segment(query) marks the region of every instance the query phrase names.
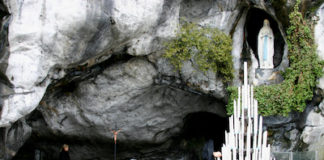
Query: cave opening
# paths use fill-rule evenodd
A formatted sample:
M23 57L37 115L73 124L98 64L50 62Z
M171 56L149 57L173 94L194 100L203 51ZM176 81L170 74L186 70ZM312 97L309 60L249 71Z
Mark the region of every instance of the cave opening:
M280 65L284 51L285 42L279 28L278 23L273 17L266 12L260 9L256 8L253 8L248 11L246 19L245 28L245 38L250 48L252 49L255 56L258 60L257 48L257 44L258 34L263 25L263 23L264 19L268 19L270 23L270 25L274 35L274 54L273 59L274 67L276 67Z
M188 150L192 152L199 152L197 156L202 156L199 153L202 153L204 149L202 148L206 147L206 144L211 142L211 139L214 147L214 151L221 151L221 146L223 145L225 137L224 132L225 134L225 130L228 130L228 119L224 117L222 117L216 114L208 112L194 112L196 113L191 113L187 115L184 119L184 124L181 132L182 136L182 138L184 138L186 150Z

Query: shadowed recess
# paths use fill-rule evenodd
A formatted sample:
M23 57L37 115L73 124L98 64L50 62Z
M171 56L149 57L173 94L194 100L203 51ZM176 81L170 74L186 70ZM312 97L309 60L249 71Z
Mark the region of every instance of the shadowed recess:
M220 151L221 147L224 142L224 133L228 128L228 120L213 113L205 112L195 112L197 113L192 113L187 115L184 119L184 125L181 132L183 137L186 141L199 141L203 143L204 144L209 140L213 140L214 144L214 151ZM186 143L190 145L190 142Z
M272 28L275 39L274 37L274 55L273 59L274 67L276 67L281 64L283 53L284 55L284 47L285 43L279 29L278 24L269 14L262 10L255 8L253 8L248 11L245 27L245 37L249 45L252 49L254 53L258 60L257 48L257 44L258 34L263 25L263 23L264 19L268 19L270 22L271 30Z

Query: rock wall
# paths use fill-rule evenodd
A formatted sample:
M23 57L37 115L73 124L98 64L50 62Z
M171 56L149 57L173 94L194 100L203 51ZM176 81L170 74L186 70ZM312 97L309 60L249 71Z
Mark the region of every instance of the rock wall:
M123 129L123 134L119 135L122 142L133 141L144 143L161 143L178 133L183 123L183 119L188 113L206 111L224 116L225 87L214 73L204 74L196 70L191 63L187 63L181 72L175 72L172 67L162 56L164 42L174 37L178 29L180 16L186 16L189 20L191 15L201 11L201 17L197 23L207 25L212 21L219 20L228 24L215 23L211 26L220 28L229 33L240 12L240 7L235 8L237 2L217 1L207 10L197 7L209 4L209 2L159 0L154 2L145 0L131 2L121 1L81 1L77 0L67 1L39 1L35 0L21 1L4 0L4 6L8 9L7 21L3 21L2 26L8 26L7 48L3 48L1 63L6 67L2 71L5 79L10 83L10 95L3 98L0 126L10 128L18 120L30 114L37 107L42 114L51 135L84 138L95 137L102 140L110 139L111 135L107 134L116 124ZM18 145L10 149L17 151ZM42 132L34 128L34 133ZM232 21L226 21L230 16Z
M161 53L164 41L174 37L178 27L180 15L190 15L191 12L203 12L207 18L202 19L199 23L209 25L206 21L211 21L217 19L228 19L225 17L232 17L232 21L225 21L229 24L219 23L212 24L214 27L225 28L227 33L232 27L236 17L239 13L239 9L221 13L222 9L231 9L236 5L235 1L232 3L220 1L214 2L210 8L210 12L206 12L197 7L194 1L152 1L143 0L130 3L123 1L102 1L90 2L74 0L66 2L57 1L53 2L47 1L9 1L4 1L10 14L8 42L10 55L7 61L2 63L8 63L5 74L13 85L15 94L5 99L3 107L2 117L0 121L0 126L5 126L28 114L35 109L45 93L47 87L54 79L60 79L65 76L67 68L80 67L90 67L108 59L112 54L123 51L123 54L127 54L138 56L152 55L152 59L158 61L153 54ZM198 74L206 78L186 78L191 76L193 69L183 71L184 81L194 84L206 82L212 86L198 86L197 89L206 92L213 92L216 86L220 85L215 78L214 74L208 77ZM221 85L215 94L220 98L224 98L224 89ZM208 4L207 1L203 1L198 4L201 5ZM157 62L158 68L162 67Z
M324 27L323 29L324 23L324 6L322 5L318 10L316 14L318 21L316 26L315 24L315 40L318 46L317 48L317 52L319 56L323 61L324 59L324 45L320 42L323 42L324 38ZM323 91L324 87L324 78L322 77L319 81L318 87L322 89Z
M112 144L109 132L116 127L123 129L118 138L121 144L123 158L140 157L144 159L167 157L181 157L182 152L167 154L176 142L173 138L180 135L187 114L199 112L209 112L223 118L226 114L224 109L227 98L225 87L220 77L211 72L204 74L197 70L191 62L186 62L181 71L176 71L162 55L165 42L175 37L182 17L201 25L215 27L232 36L233 42L233 57L235 72L234 85L239 85L242 60L250 56L250 52L246 52L246 21L250 8L258 8L278 23L278 34L285 39L284 26L286 20L282 20L280 9L274 7L268 1L238 0L199 1L191 0L139 0L135 1L119 0L98 0L94 1L72 0L43 1L35 0L4 0L0 2L1 17L0 74L1 110L0 127L6 127L2 135L8 141L4 146L15 153L30 136L34 143L28 140L25 149L34 145L41 149L56 153L62 142L71 142L75 148L70 151L75 159L92 159L111 156L105 153L105 147ZM270 117L267 125L278 131L274 139L275 143L287 138L292 141L299 140L302 128L298 128L298 115L278 122ZM320 42L323 34L322 14L323 6L319 12L320 20L315 30L319 53L324 49ZM280 67L280 71L288 66L287 51L285 47ZM286 146L278 142L276 150L293 149L296 144ZM292 2L288 1L284 7L289 8ZM252 53L253 63L252 68L257 66ZM307 137L306 131L306 127L301 137ZM10 158L15 154L4 153ZM319 88L323 89L321 82Z
M141 58L134 58L124 63L111 66L98 76L79 83L75 89L68 92L59 93L64 95L50 95L40 103L39 109L44 116L45 120L51 129L55 132L59 132L65 135L85 137L101 137L110 138L110 130L114 129L116 123L123 131L120 135L120 140L131 141L147 141L157 143L163 142L179 131L184 116L192 112L205 111L219 114L221 116L225 115L223 104L212 98L196 95L163 85L154 85L154 77L157 73L153 65L146 60Z

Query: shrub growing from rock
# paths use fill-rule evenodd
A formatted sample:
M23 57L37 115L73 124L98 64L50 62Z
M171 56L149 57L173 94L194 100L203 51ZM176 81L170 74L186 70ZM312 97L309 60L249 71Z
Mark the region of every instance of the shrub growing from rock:
M180 30L175 39L169 41L166 45L165 57L167 58L176 69L180 70L182 66L184 61L192 61L194 66L196 66L198 70L202 71L205 73L209 70L211 70L217 74L217 76L222 77L224 82L230 82L233 78L233 65L231 53L232 47L232 41L231 37L222 32L216 28L205 27L201 27L194 23L184 22Z

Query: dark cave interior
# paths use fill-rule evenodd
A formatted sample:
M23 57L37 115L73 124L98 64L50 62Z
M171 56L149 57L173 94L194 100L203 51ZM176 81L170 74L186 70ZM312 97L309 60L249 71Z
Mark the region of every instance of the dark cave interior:
M273 59L274 67L277 67L281 63L284 50L285 42L279 28L277 21L270 15L261 9L253 8L248 11L245 27L245 37L249 45L253 51L254 53L256 58L258 59L257 48L257 42L258 34L263 25L263 23L264 19L268 19L270 21L270 25L273 31L274 37L274 55Z
M225 137L225 130L228 130L228 119L223 117L221 117L216 114L208 112L195 112L197 113L192 113L187 115L184 120L184 124L181 134L182 132L182 137L186 139L187 140L193 140L199 143L202 141L205 143L209 140L213 140L214 144L214 151L221 151L221 146L223 145Z
M163 157L167 152L171 154L181 152L186 154L189 153L189 157L193 160L196 159L200 159L202 154L204 145L206 144L208 140L213 140L214 147L214 151L220 151L221 147L224 142L224 134L225 130L228 130L228 119L209 112L195 112L187 115L183 120L184 124L179 136L182 141L173 140L172 147L165 151L158 150L151 153ZM36 157L43 160L53 160L57 158L60 146L64 143L67 143L71 145L71 154L73 155L80 151L79 149L84 147L89 148L86 154L90 157L97 157L97 159L107 158L111 158L112 152L108 152L113 150L113 144L106 140L97 139L81 139L77 137L61 136L55 135L45 131L42 133L33 133L30 138L17 153L13 160L33 159ZM161 144L150 144L126 142L119 142L118 147L118 155L124 155L122 159L126 159L129 160L132 156L140 159L143 157L151 157L154 155L143 155L139 152L144 148L154 148ZM39 112L36 112L32 115L37 116L35 120L39 119L41 116ZM187 147L180 146L184 139L187 143ZM33 116L28 119L29 122L33 121ZM98 157L96 154L100 155L105 157Z

